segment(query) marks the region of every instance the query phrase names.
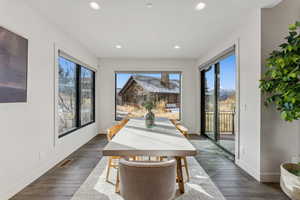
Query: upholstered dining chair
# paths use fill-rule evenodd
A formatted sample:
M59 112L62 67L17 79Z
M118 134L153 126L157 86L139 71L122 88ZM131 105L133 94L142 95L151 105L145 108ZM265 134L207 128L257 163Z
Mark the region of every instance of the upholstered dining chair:
M121 159L119 163L120 189L120 193L122 197L126 200L168 200L173 199L175 194L176 180L176 160L161 161L163 162L155 161L150 162L148 161L130 161Z

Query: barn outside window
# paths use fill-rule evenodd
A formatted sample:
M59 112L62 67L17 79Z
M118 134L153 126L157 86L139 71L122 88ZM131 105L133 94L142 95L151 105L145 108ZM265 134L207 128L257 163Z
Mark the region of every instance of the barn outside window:
M120 120L127 116L131 118L139 118L145 115L146 111L142 106L144 102L148 101L152 101L156 104L154 111L156 117L161 117L180 120L181 112L181 72L164 72L116 72L115 75L116 86L115 91L115 119Z

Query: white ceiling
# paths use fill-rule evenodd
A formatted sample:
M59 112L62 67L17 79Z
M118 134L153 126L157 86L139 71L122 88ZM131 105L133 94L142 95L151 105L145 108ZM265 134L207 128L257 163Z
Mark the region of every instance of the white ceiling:
M99 3L101 7L99 11L93 10L89 7L89 0L26 0L30 5L41 13L47 18L84 45L92 52L99 57L168 58L197 58L213 45L216 41L220 41L233 31L234 27L238 26L242 21L244 16L251 12L254 8L265 7L272 5L279 0L92 0ZM195 11L194 6L201 1L207 4L205 9L201 11ZM146 7L146 2L151 2L153 6L151 9ZM120 43L124 48L118 50L114 46ZM180 45L181 49L173 49L174 45Z

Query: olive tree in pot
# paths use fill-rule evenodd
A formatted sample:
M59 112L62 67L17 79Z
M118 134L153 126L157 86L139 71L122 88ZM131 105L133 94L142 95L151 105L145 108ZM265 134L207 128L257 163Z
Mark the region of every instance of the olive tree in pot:
M297 22L289 26L289 35L285 38L286 42L280 45L280 49L272 52L267 60L267 69L262 80L260 82L260 87L262 91L266 96L265 105L271 104L275 105L283 120L290 122L300 119L300 31L299 33L300 26L300 22ZM281 165L281 174L280 185L284 192L293 200L300 200L300 164L285 163Z
M152 128L154 125L155 116L153 112L152 113L152 109L156 108L155 107L155 103L153 101L150 100L146 101L144 104L143 102L143 106L147 111L147 113L145 115L145 119L146 127L148 128Z

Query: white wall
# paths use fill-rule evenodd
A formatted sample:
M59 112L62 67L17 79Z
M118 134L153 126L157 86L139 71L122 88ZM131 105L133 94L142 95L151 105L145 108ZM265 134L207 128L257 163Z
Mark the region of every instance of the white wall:
M197 74L195 68L196 60L186 59L108 59L100 59L99 69L99 73L100 80L98 84L102 87L98 87L100 95L100 106L98 115L100 116L101 122L99 122L99 129L101 133L105 133L105 130L111 126L115 123L114 110L115 112L115 79L114 72L117 71L182 71L182 122L189 128L191 133L196 133L196 115L195 111L196 101L196 78Z
M299 156L299 143L300 125L299 121L291 123L281 120L279 112L278 113L274 107L268 107L262 106L262 113L261 156L261 176L263 181L279 181L279 167L282 162L290 162L292 158ZM284 42L284 37L288 35L288 25L300 20L300 0L286 0L274 8L262 10L262 67L266 64L265 60L273 50L277 48L280 44Z
M261 71L260 36L260 31L261 13L259 9L253 11L231 35L225 36L222 41L218 41L212 49L210 49L206 55L202 55L198 61L198 66L201 66L214 57L233 45L237 46L236 52L237 56L237 63L239 84L237 89L238 93L240 114L239 130L237 132L236 140L238 145L236 147L236 163L242 168L258 180L260 180L260 144L261 124L260 120L261 100L260 90L258 89ZM200 120L200 113L198 112L197 118ZM200 94L198 93L197 97L199 100ZM199 103L197 111L199 110Z
M44 173L55 164L85 143L96 134L96 124L91 125L62 138L58 144L54 145L54 43L58 44L73 56L89 65L97 67L98 62L97 58L90 53L67 35L65 35L39 16L36 12L25 5L25 1L11 0L0 0L0 25L27 38L29 42L28 83L28 99L27 103L20 103L0 104L0 125L1 129L0 150L0 199L3 200L7 199L38 177Z

